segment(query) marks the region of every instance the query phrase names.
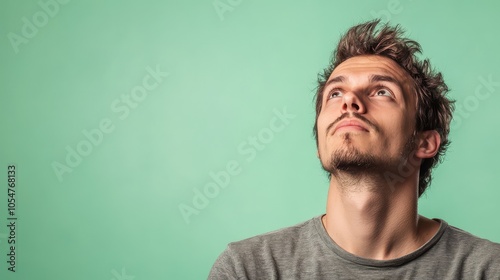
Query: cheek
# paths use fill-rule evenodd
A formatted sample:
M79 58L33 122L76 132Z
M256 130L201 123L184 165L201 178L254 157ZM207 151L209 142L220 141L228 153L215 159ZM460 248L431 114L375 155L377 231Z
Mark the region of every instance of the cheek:
M318 116L317 121L317 125L318 135L321 135L325 127L325 118L324 113L320 113Z
M413 133L415 127L414 121L412 116L408 115L403 112L402 111L399 115L395 116L394 127L397 131L401 137L406 138L404 137L408 137L409 134Z
M394 114L389 118L384 120L382 123L386 123L382 129L386 140L384 146L391 150L399 150L401 145L404 145L408 135L413 132L410 129L409 124L406 120L406 116L399 114Z
M326 136L326 130L329 125L334 121L334 117L331 113L322 111L318 117L317 124L318 135L320 135L324 137Z
M326 138L326 129L331 122L331 121L327 115L323 111L318 117L317 122L317 126L318 144L320 150L325 144Z

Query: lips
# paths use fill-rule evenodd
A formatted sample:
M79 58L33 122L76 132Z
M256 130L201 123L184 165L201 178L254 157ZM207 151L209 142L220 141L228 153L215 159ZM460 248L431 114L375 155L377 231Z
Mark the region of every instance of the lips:
M339 123L338 123L334 129L332 134L333 134L338 130L342 128L344 129L348 129L355 130L364 131L368 132L367 126L362 123L362 122L355 120L346 120Z

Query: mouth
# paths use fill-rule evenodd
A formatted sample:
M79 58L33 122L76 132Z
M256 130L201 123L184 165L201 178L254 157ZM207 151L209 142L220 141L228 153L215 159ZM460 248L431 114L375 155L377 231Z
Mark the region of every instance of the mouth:
M369 132L369 131L365 125L360 122L356 120L347 120L339 123L334 129L332 133L333 134L334 134L339 131L356 131Z

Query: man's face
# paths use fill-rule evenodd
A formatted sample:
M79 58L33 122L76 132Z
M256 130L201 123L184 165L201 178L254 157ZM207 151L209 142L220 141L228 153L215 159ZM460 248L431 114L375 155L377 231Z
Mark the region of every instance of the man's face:
M324 169L333 174L339 170L350 171L360 171L365 170L378 171L396 166L407 159L414 145L412 136L415 130L416 98L411 81L411 77L396 63L389 58L373 55L367 56L357 56L349 59L337 66L327 81L323 94L321 110L317 120L318 138L318 154Z

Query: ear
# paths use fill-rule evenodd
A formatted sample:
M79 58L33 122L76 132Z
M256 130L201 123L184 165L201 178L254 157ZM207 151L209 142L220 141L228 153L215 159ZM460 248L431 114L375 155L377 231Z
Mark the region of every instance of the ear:
M438 132L435 130L427 130L429 131L424 131L420 133L418 143L417 149L415 155L420 158L431 158L435 156L439 149L441 142L440 136Z

